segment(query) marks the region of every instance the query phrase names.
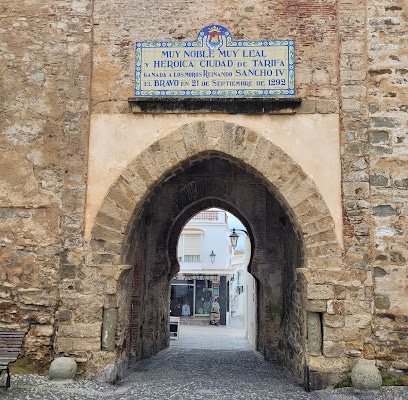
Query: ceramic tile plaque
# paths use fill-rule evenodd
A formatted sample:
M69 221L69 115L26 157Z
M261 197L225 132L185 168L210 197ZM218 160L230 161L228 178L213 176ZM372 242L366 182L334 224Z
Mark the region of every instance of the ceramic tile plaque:
M136 42L135 96L174 96L189 97L193 96L210 97L254 97L293 96L295 92L294 40L258 40L250 41L244 40L234 41L229 31L221 25L211 25L202 29L199 33L196 41L190 42L186 41L164 42Z

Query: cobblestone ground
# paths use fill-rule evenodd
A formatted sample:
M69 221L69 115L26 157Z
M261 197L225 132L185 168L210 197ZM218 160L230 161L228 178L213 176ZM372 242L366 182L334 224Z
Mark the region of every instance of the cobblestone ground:
M408 387L383 388L377 391L357 393L351 388L319 391L307 393L291 379L282 367L264 361L260 354L252 350L244 338L242 330L234 327L200 326L180 326L180 339L172 339L170 347L152 358L137 363L121 383L114 386L93 382L79 380L69 384L59 385L50 382L47 377L30 375L13 375L11 389L0 388L0 399L9 400L69 400L73 399L84 400L106 399L119 400L151 400L155 399L194 400L245 400L356 400L360 399L387 400L408 400Z

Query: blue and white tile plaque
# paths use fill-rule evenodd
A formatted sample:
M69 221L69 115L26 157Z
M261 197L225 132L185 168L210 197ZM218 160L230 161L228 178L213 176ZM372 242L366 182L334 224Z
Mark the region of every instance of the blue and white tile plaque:
M155 42L136 42L135 96L142 97L146 96L219 97L254 97L293 96L295 92L295 69L294 40L260 40L250 41L244 40L234 41L229 31L221 25L209 25L200 31L196 41Z

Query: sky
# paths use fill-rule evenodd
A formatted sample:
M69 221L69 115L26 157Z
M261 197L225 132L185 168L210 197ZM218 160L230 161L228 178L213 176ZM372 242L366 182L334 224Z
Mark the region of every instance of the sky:
M236 233L240 236L239 237L236 249L239 250L244 250L245 234L245 233L238 231L241 230L246 230L245 226L243 225L239 219L232 214L228 212L225 213L227 213L228 223L228 228L230 229L231 233L234 228L236 229ZM220 210L225 211L225 210L218 208L218 210Z
M232 228L239 229L245 229L244 225L243 225L239 219L232 214L228 212L227 211L228 220L228 224L230 229L234 229Z

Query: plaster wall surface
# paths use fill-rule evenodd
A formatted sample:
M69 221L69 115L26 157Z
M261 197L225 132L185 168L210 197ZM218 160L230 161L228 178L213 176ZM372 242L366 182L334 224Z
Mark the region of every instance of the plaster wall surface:
M90 233L95 216L110 186L124 169L138 154L158 140L181 126L198 121L222 120L248 127L278 146L290 156L316 184L329 208L336 225L337 240L342 243L342 233L341 176L339 145L339 120L337 114L303 114L291 116L278 115L272 116L199 115L193 116L172 114L163 116L120 114L93 114L91 119L87 197L85 237L89 238Z

